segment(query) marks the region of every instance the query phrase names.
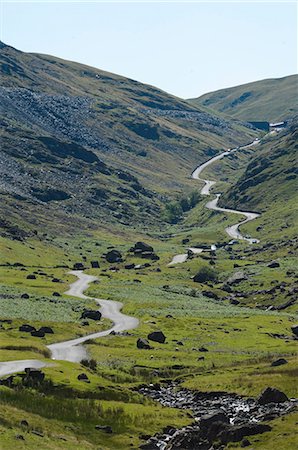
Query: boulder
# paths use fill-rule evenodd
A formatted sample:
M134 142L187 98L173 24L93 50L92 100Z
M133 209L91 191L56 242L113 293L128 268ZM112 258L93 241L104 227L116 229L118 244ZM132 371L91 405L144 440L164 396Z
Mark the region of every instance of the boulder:
M269 268L276 268L280 267L280 263L277 261L272 261L268 263L267 266Z
M28 379L30 379L41 382L42 381L44 380L45 376L44 372L41 371L41 370L33 368L25 368L25 372L27 380Z
M226 292L231 293L233 292L232 287L227 284L226 283L224 284L223 285L221 289Z
M84 373L82 373L78 375L77 378L79 381L90 382L88 376Z
M35 331L31 331L31 336L36 337L44 337L45 335L46 334L42 331L38 330L33 330Z
M212 424L215 423L219 422L224 423L229 423L229 419L223 411L219 410L212 413L205 415L202 416L200 420L200 429L205 430L209 429Z
M297 336L298 336L298 324L294 324L296 325L291 326L291 329L294 335Z
M278 359L272 362L271 365L273 367L283 365L288 363L289 362L285 359L283 358L279 358L281 359Z
M151 349L151 347L149 343L146 339L142 338L139 338L137 341L137 348L142 349Z
M28 294L26 293L25 293L21 295L21 298L24 299L29 299L30 298Z
M150 340L160 343L164 343L166 339L166 337L162 331L158 330L159 331L154 331L148 334L147 338Z
M36 329L36 328L28 324L24 324L19 327L19 331L24 332L30 332L30 333L37 330Z
M63 281L57 278L53 278L52 281L52 282L57 283L61 282Z
M215 292L211 291L202 291L202 295L209 298L217 300L219 299L218 295Z
M85 319L100 320L101 318L101 312L97 310L84 310L82 314L81 315L81 319Z
M235 272L231 277L230 276L226 282L226 284L230 286L233 285L237 284L243 281L248 279L248 277L241 271L237 271L239 272Z
M99 262L97 261L91 261L91 267L94 268L100 268Z
M226 426L222 431L217 434L217 439L219 439L221 443L225 445L231 442L237 442L241 441L245 436L249 436L259 434L270 431L272 429L270 425L259 423L246 423L246 424L231 426Z
M121 253L117 250L114 249L110 251L105 255L106 260L110 263L113 263L122 262L122 257Z
M134 247L134 251L139 250L141 250L141 252L153 252L153 247L143 242L140 241L136 243Z
M54 292L53 291L52 296L59 297L62 295L58 292Z
M80 262L76 262L75 264L74 262L73 269L76 270L83 270L84 268L84 264Z
M96 425L95 428L97 430L99 430L109 434L113 433L112 427L111 426L103 425L105 426L100 425Z
M235 305L235 306L240 304L240 301L236 299L232 298L231 300L230 298L230 304Z
M267 387L261 394L257 400L257 404L264 405L270 403L283 403L289 400L287 396L282 392L275 388Z
M184 245L188 243L189 243L190 239L189 241L189 238L185 238L183 239L182 240L182 244Z
M135 264L133 263L131 264L129 264L125 265L125 269L130 270L135 268Z
M201 347L197 350L200 352L208 352L209 350L208 349L204 347Z
M47 326L44 326L42 327L37 331L45 333L46 334L54 334L54 332L52 328Z
M33 274L29 274L29 276L28 274L26 278L29 279L36 279L36 276Z

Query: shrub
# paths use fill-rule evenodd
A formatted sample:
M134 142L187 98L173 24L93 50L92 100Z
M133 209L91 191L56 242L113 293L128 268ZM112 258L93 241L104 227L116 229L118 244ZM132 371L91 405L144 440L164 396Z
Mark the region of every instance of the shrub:
M208 281L216 281L217 279L217 272L213 269L212 268L207 266L203 266L197 273L194 277L193 280L196 282L203 282L201 283Z

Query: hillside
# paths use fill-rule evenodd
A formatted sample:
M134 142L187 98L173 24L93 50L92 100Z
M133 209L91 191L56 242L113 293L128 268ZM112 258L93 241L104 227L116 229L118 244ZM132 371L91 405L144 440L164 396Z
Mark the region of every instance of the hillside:
M98 222L130 224L135 223L157 224L163 204L169 196L174 196L190 188L189 174L196 164L221 148L247 141L253 134L250 129L212 115L162 91L126 78L73 62L65 61L51 56L25 53L1 43L1 84L0 93L2 106L1 165L2 180L0 193L6 197L3 203L3 216L7 219L1 224L8 230L30 223L29 228L62 224L70 228L74 222L84 229L88 225L98 226ZM23 211L21 220L18 212L21 207Z
M194 106L201 107L207 107L218 113L223 113L229 116L240 120L249 121L261 121L276 122L282 120L286 120L294 116L298 111L298 103L297 99L298 89L298 75L293 75L275 79L267 79L246 84L209 93L194 99L190 99L189 103Z
M297 144L297 118L291 122L288 129L276 136L267 138L252 157L245 170L236 183L232 185L221 199L221 203L234 208L247 210L261 212L262 216L258 224L260 227L260 233L265 235L272 240L278 235L282 240L286 234L289 237L297 232L297 210L296 206L298 201L297 190L297 169L296 165L298 145Z

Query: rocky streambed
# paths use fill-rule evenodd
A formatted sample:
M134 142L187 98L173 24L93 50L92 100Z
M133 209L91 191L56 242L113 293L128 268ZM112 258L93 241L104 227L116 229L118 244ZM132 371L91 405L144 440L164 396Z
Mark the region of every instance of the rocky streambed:
M191 391L181 387L176 383L170 382L163 385L155 384L141 386L139 390L140 393L153 399L165 406L189 410L194 420L192 424L181 429L176 429L171 426L166 427L162 432L151 437L139 447L144 450L203 450L224 449L228 442L242 442L243 447L250 445L248 436L270 431L271 427L267 422L295 410L298 405L298 399L288 399L285 394L273 388L268 388L257 398L247 398L223 392L211 392L207 393Z

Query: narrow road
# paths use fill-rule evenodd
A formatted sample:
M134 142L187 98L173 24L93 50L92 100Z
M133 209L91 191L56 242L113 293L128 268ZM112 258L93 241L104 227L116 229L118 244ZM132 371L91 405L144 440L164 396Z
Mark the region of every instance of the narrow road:
M111 331L119 332L129 330L137 327L139 323L138 319L125 315L121 313L122 303L115 301L93 298L101 307L100 310L102 317L109 319L113 322L112 328L75 339L50 345L48 347L51 352L52 359L67 360L67 361L78 362L87 357L86 349L81 344L90 339L94 339L105 336L111 333ZM86 274L81 271L71 271L70 273L74 275L79 279L70 285L70 289L64 294L85 299L93 299L83 294L83 292L89 287L89 284L97 280L97 277Z
M206 207L209 209L229 213L241 215L246 218L239 222L234 225L230 226L225 229L226 233L233 239L244 240L248 241L250 243L255 243L260 242L256 239L252 238L248 238L242 235L239 230L239 227L244 224L259 217L259 214L252 212L248 212L231 209L224 208L217 206L221 194L216 194L216 198L206 203ZM222 153L212 158L206 162L196 168L192 174L192 178L198 180L203 181L204 185L200 192L202 196L203 195L210 195L210 188L217 182L210 180L204 179L200 177L202 171L208 166L228 155L231 153L251 147L256 145L260 142L256 140L251 143L245 146L239 147Z
M115 301L101 299L89 297L84 295L84 291L88 288L90 283L98 279L97 277L85 274L81 271L71 271L70 273L76 276L78 280L71 284L69 290L64 294L80 298L94 300L101 306L100 311L103 317L113 321L113 326L107 330L94 333L78 338L54 344L47 346L51 353L52 360L64 360L74 362L79 362L88 356L86 350L82 344L90 339L94 339L108 335L112 331L119 332L129 330L137 327L139 323L138 319L125 315L121 313L122 303ZM23 371L27 367L36 368L38 369L52 364L39 360L20 360L16 361L0 362L0 377Z
M240 225L244 224L259 217L260 214L224 208L217 206L221 194L214 194L217 196L205 205L208 209L229 213L243 215L245 219L229 227L225 228L226 233L233 239L241 240L245 240L252 244L260 241L258 239L248 238L242 235L239 230ZM249 148L258 144L260 140L256 140L249 144L223 152L207 161L196 168L192 174L191 177L196 180L203 181L204 185L199 194L208 196L211 195L210 191L211 187L215 185L216 181L205 179L200 177L203 170L210 165L230 154L239 150ZM175 255L168 266L172 266L179 263L184 263L188 258L188 253ZM188 248L195 253L201 253L204 249L196 248Z

